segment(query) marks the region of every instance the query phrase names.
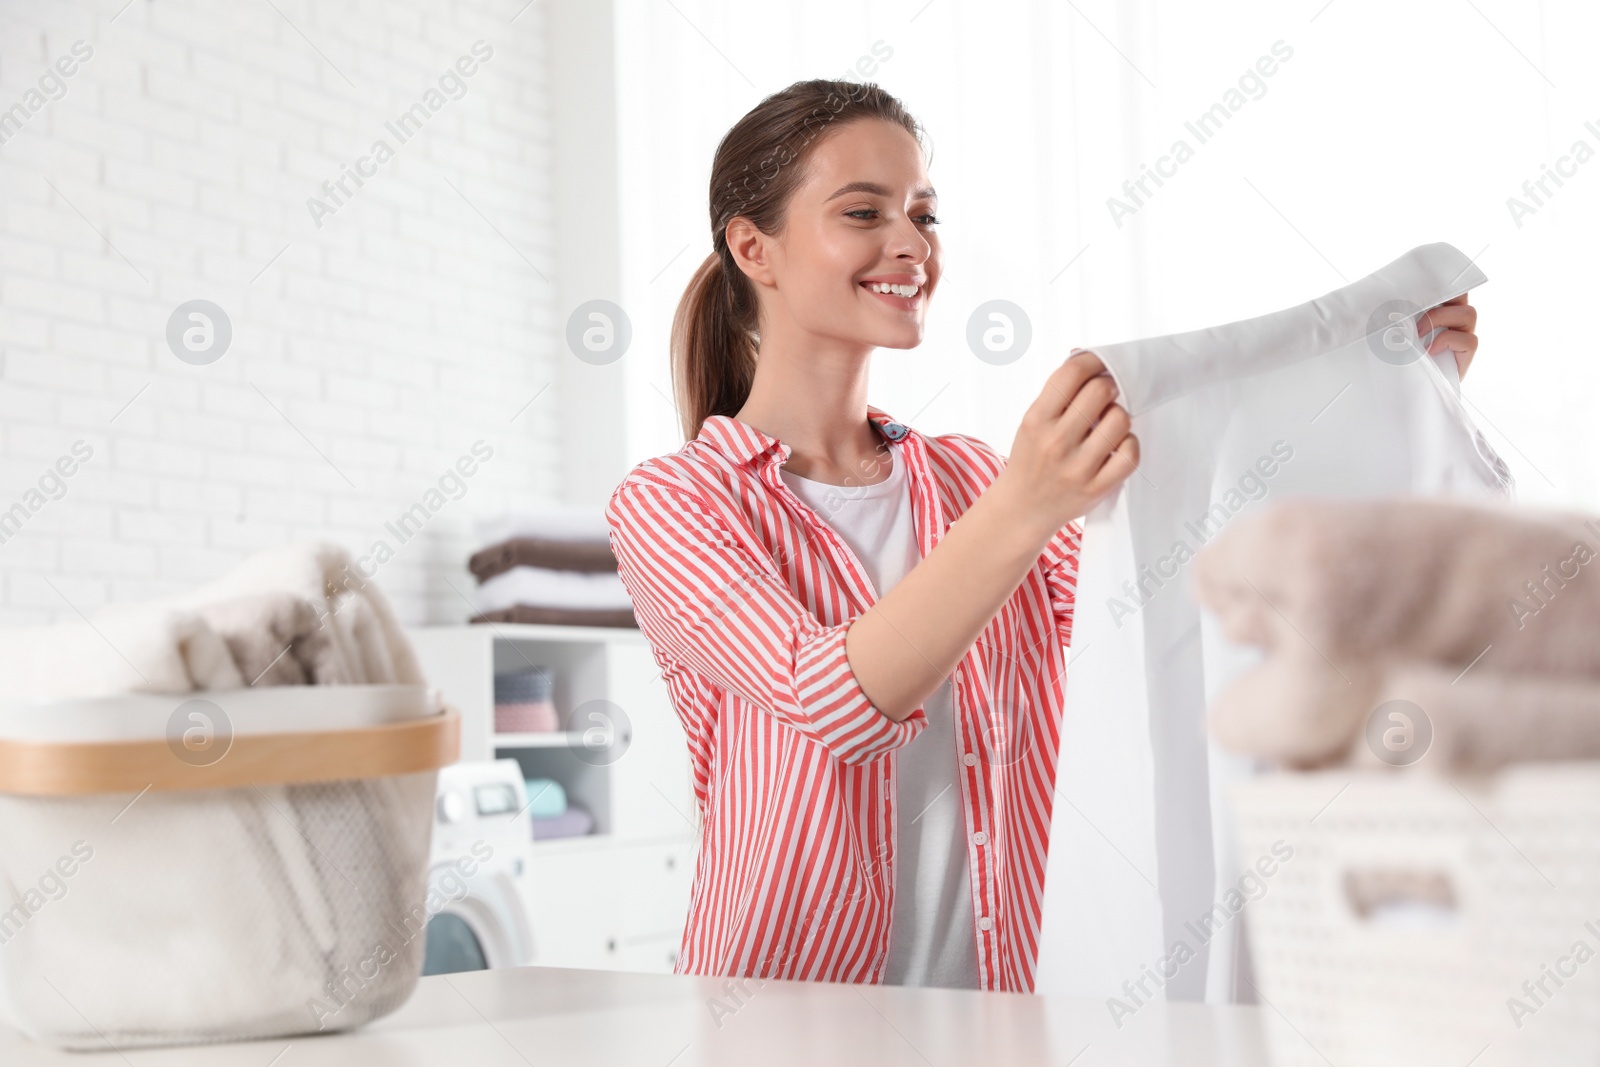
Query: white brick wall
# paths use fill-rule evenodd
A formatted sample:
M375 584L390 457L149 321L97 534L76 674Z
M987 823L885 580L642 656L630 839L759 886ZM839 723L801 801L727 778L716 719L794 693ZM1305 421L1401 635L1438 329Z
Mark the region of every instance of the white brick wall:
M294 538L331 538L362 554L381 538L398 551L376 576L408 621L462 619L473 517L559 495L556 413L560 407L542 7L460 0L274 0L275 4L145 0L66 4L0 0L0 112L14 107L79 39L94 49L61 94L0 137L0 264L0 513L13 507L79 439L95 454L0 547L0 623L17 624L65 619L109 601L172 593L217 574L254 550ZM210 299L230 316L234 339L219 362L195 367L176 359L164 337L172 309L189 299ZM412 541L401 545L383 526L417 501L481 438L495 453ZM416 135L402 145L385 129L481 39L494 51ZM397 154L318 229L305 203L381 137ZM545 392L512 424L511 417L543 387Z

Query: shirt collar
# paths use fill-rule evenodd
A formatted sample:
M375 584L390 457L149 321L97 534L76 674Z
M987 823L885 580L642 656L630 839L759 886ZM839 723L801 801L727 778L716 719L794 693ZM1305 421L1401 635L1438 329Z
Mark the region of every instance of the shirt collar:
M696 439L708 443L738 463L743 464L775 452L780 463L787 462L791 450L786 444L748 424L726 415L712 415L706 418ZM890 444L901 444L916 434L910 428L896 421L881 409L868 404L867 410L868 420Z

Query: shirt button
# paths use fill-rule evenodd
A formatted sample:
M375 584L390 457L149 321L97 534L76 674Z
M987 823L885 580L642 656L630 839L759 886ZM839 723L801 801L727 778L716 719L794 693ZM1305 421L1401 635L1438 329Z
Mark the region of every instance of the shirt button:
M993 921L989 916L984 916L979 918L977 925L980 930L987 932L993 928Z
M975 766L978 762L978 758L975 753L968 752L963 757L963 762L966 766L971 767Z
M988 844L988 835L983 831L977 831L972 836L973 843L980 846Z

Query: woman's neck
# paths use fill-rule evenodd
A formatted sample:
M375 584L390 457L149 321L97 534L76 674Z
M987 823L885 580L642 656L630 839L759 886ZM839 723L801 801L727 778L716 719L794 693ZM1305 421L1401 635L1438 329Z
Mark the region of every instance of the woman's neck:
M882 481L890 472L888 446L867 419L867 391L869 351L857 355L815 350L803 359L788 355L788 346L762 344L750 393L735 418L783 442L792 451L784 468L801 477L836 485L861 485Z

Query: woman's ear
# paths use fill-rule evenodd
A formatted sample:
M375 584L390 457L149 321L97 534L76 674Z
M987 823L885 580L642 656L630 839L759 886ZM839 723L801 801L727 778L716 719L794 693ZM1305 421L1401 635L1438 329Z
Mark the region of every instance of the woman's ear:
M745 275L758 284L773 285L775 280L771 265L771 237L763 233L748 219L742 216L737 216L730 220L726 229L726 241L736 264Z

